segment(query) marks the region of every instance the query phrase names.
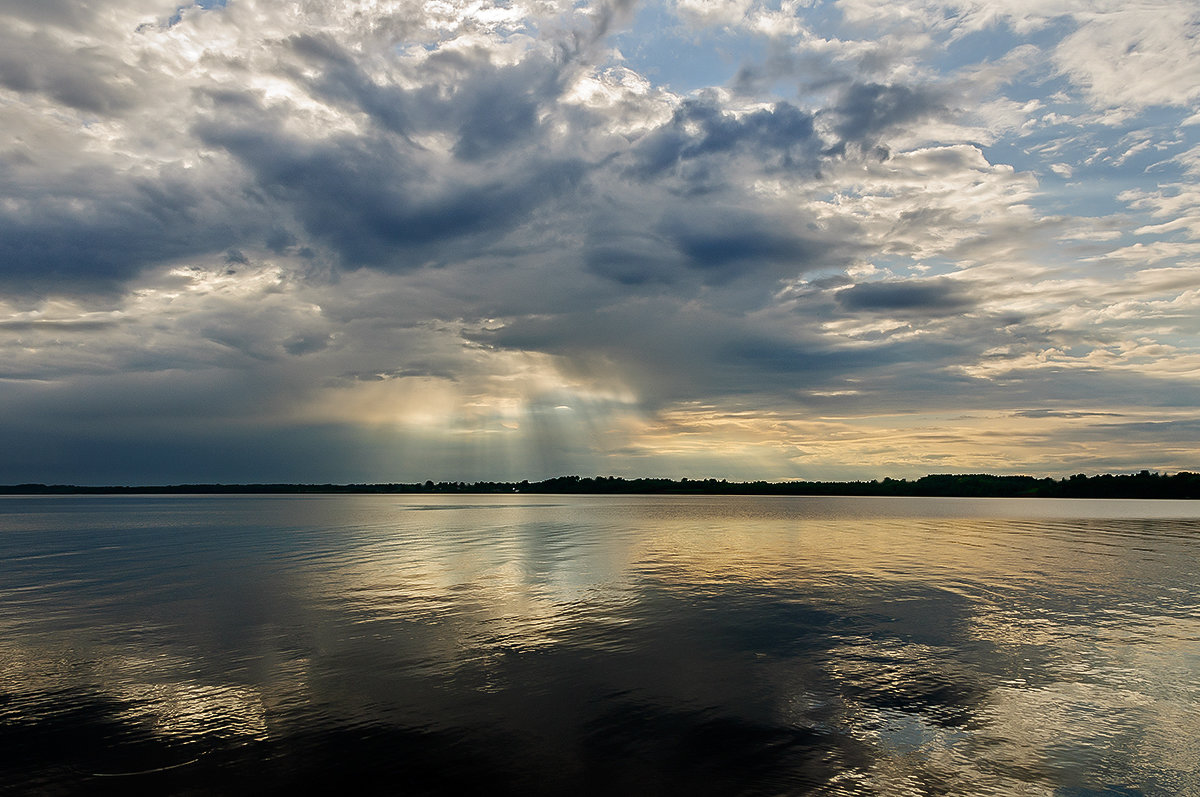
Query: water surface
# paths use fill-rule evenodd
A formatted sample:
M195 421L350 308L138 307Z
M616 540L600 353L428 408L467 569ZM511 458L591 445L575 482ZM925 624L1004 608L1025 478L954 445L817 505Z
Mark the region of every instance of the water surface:
M1200 794L1200 504L1180 502L980 499L622 496L61 496L0 498L0 785L11 793L269 794L345 786L390 793L582 794Z

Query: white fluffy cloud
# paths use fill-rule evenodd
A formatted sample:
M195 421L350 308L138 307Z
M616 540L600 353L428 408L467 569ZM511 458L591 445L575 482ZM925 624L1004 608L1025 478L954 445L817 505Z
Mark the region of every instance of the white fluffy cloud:
M1088 98L1096 106L1138 109L1153 105L1190 106L1200 97L1200 11L1187 4L1124 4L1120 9L1077 13L1074 17L1078 25L1077 29L1060 42L1054 51L1054 60L1060 70L1085 91Z

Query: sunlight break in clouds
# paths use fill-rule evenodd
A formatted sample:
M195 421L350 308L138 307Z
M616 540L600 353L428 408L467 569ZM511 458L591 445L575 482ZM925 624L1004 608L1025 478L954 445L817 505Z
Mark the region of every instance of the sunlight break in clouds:
M190 5L134 0L101 4L0 0L0 402L5 482L385 481L543 478L563 472L742 478L865 478L976 470L1056 475L1081 471L1194 468L1200 440L1200 198L1193 187L1200 162L1200 17L1190 3L759 2L461 3L211 0Z

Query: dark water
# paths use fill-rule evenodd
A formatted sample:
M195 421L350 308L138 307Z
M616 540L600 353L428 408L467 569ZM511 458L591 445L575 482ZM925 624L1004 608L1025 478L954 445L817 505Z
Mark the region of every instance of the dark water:
M928 499L512 496L50 497L0 499L0 788L9 793L271 794L340 789L394 794L1200 794L1200 503Z

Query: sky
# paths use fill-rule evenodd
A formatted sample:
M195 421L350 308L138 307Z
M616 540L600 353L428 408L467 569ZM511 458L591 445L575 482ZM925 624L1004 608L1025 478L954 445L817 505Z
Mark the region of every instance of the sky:
M0 483L361 482L532 480L563 474L748 479L864 479L955 472L1063 474L1200 469L1200 11L1191 0L836 0L465 1L349 0L0 0Z

